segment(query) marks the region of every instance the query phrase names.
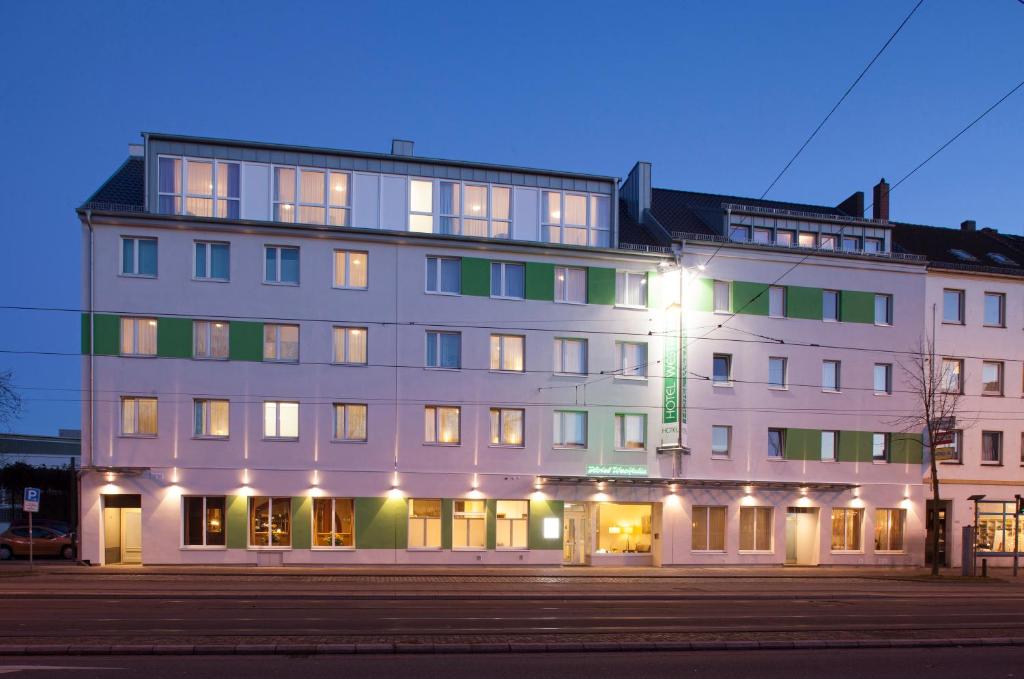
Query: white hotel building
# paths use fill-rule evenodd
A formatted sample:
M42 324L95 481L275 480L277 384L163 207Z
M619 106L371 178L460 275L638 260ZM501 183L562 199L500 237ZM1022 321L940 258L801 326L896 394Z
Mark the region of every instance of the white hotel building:
M389 155L148 133L113 176L78 210L83 232L83 420L81 557L94 564L568 564L619 565L751 564L920 564L925 560L926 462L919 432L903 432L892 415L915 407L897 364L927 326L940 277L974 275L937 268L914 246L913 227L888 222L887 199L865 220L861 193L832 208L653 189L649 164L638 163L626 179L417 157L410 142L395 141ZM965 463L948 514L954 523L974 520L962 495L978 480L1006 485L1005 468L968 466L973 442L964 434ZM1003 447L1021 436L1003 426ZM955 329L941 326L955 354ZM1024 321L1010 314L1010 333ZM969 395L972 365L963 372Z

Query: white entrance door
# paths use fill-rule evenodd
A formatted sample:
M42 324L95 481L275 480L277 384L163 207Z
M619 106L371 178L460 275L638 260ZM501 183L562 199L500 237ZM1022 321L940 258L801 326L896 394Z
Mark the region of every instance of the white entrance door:
M582 506L567 506L564 511L563 530L563 564L568 565L583 565L586 561L586 509Z
M122 508L121 513L121 563L141 563L141 508Z
M817 565L818 561L819 542L818 519L818 508L788 507L786 518L786 563L796 565Z

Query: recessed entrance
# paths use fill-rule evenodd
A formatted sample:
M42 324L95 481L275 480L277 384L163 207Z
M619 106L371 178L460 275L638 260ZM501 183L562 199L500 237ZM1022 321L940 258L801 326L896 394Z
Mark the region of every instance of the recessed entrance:
M819 547L818 508L804 507L788 507L786 517L786 553L785 564L790 565L816 565L818 561Z
M104 564L141 564L141 494L120 494L118 495L102 495L103 508Z

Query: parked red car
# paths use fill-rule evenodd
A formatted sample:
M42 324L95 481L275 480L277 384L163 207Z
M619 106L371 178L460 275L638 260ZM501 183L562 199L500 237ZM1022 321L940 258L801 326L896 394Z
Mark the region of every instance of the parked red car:
M65 559L74 559L74 537L72 533L65 533L43 526L33 526L30 539L28 525L17 525L0 534L0 560L8 560L15 556L28 556L30 541L34 556L58 556Z

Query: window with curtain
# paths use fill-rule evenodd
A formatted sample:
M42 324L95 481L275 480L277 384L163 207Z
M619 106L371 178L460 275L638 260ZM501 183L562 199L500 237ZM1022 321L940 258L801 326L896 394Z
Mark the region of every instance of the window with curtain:
M465 184L464 191L462 234L468 236L485 237L489 236L488 220L489 210L488 185Z
M713 425L711 431L711 453L713 457L728 457L730 454L731 440L731 426L721 425Z
M490 444L496 446L522 447L524 443L524 431L525 411L521 409L499 408L490 408Z
M264 361L285 362L297 363L299 359L299 325L264 324Z
M183 498L183 546L188 547L223 547L225 543L225 496L188 496Z
M831 290L824 290L822 296L823 308L822 317L824 321L839 321L839 291Z
M499 262L491 262L491 297L506 299L524 299L525 293L525 267L522 263Z
M646 308L647 304L647 272L633 272L617 271L616 276L616 305L629 307Z
M587 413L579 411L565 411L555 410L554 414L553 443L556 448L587 448Z
M275 246L265 246L265 271L264 282L272 284L293 285L299 285L299 248L295 247Z
M194 269L194 276L197 280L228 281L229 275L230 247L228 243L220 242L197 241L193 244L195 248Z
M225 400L205 399L194 399L194 428L193 433L195 437L206 438L227 438L229 434L229 401Z
M863 515L863 509L857 508L833 508L831 512L831 523L832 527L831 546L832 551L858 551L862 550L861 534Z
M731 284L727 281L723 281L717 280L713 282L713 311L720 313L728 313L731 308Z
M121 434L127 436L156 436L158 423L157 412L158 399L154 398L142 397L121 397Z
M872 458L874 462L885 462L888 460L889 448L889 434L876 432L872 434Z
M368 253L357 251L334 250L334 287L339 288L365 290L368 286Z
M547 242L602 247L608 247L610 243L610 197L598 194L580 194L571 192L543 191L541 198L542 236Z
M731 366L732 356L724 354L713 354L712 384L720 386L728 386L732 384Z
M268 401L263 403L264 415L264 439L297 439L299 435L299 424L298 420L299 402Z
M740 526L739 547L740 551L753 551L770 552L772 548L773 522L773 507L756 507L742 506L740 510Z
M410 193L410 205L409 230L413 232L430 233L434 232L434 223L433 192L434 182L429 180L414 180L409 181Z
M333 327L334 362L341 364L367 365L367 344L368 328L340 327Z
M997 361L983 361L982 366L982 395L1003 396L1003 362Z
M486 504L484 500L454 500L453 505L452 530L452 549L486 549Z
M896 508L881 508L875 510L875 543L874 547L876 552L903 552L905 518L906 510Z
M943 358L941 362L941 369L940 382L944 391L948 393L963 393L963 383L962 379L963 369L963 360L959 359Z
M367 438L367 404L337 403L334 406L334 439L340 441L366 442Z
M348 173L318 169L274 166L273 209L274 220L279 222L349 226L350 194L350 177Z
M570 338L554 338L554 372L560 374L583 375L587 374L587 340Z
M692 518L691 549L695 551L725 551L726 506L694 506Z
M873 381L874 393L878 395L892 394L892 364L882 363L874 364Z
M982 464L1002 464L1002 432L990 431L982 431L982 451L981 460Z
M157 331L158 323L156 318L120 317L120 354L126 356L155 356L157 352Z
M769 286L769 316L773 317L782 318L786 317L786 289L781 286Z
M438 185L438 206L440 233L445 234L462 234L460 217L461 213L461 185L456 182L440 181Z
M461 295L461 260L457 258L451 258L428 256L426 260L426 291L432 293Z
M490 340L490 369L494 371L523 372L525 368L524 359L525 337L516 335L508 335L492 334Z
M646 416L642 414L617 414L615 418L616 440L616 448L623 450L640 450L646 448Z
M441 549L441 499L409 499L408 544L408 549Z
M160 214L180 214L182 210L182 158L161 156L158 160L158 209Z
M234 162L203 160L160 156L158 163L158 211L162 214L183 214L197 216L236 219L240 218L240 165Z
M496 500L496 536L495 545L497 550L508 549L528 549L528 531L529 503L525 500Z
M266 547L285 548L291 546L291 497L282 497L254 496L249 498L249 547Z
M121 237L121 264L120 273L127 276L150 277L157 277L157 238Z
M229 356L229 323L224 321L217 321L195 320L193 324L193 358L226 360Z
M461 408L456 406L426 406L424 410L425 414L425 433L424 442L433 444L454 445L460 444L460 420Z
M583 304L587 303L587 269L567 267L555 267L555 302L560 303Z
M354 500L347 498L319 498L313 498L313 548L354 548Z
M893 299L891 295L885 294L876 294L874 298L874 323L877 325L891 325L893 318Z
M440 331L426 331L426 367L434 368L457 369L461 368L461 333Z
M832 462L836 460L836 447L838 439L838 432L834 431L822 431L820 441L820 459L824 462Z
M618 363L617 368L620 377L647 377L647 344L635 342L616 342Z

